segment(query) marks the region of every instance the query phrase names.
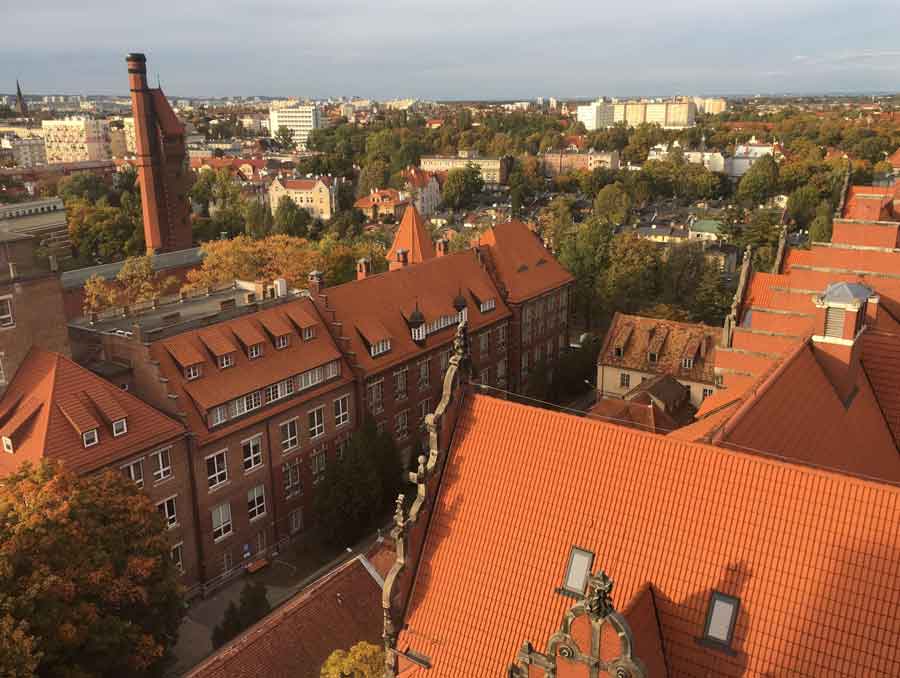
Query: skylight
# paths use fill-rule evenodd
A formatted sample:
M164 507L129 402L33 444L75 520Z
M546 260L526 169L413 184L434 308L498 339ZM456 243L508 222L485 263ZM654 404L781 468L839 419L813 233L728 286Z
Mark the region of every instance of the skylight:
M725 646L730 646L739 609L740 602L738 598L721 593L714 590L711 595L708 613L704 631L704 639Z
M594 559L594 553L590 551L574 546L571 550L566 571L562 591L577 596L583 595L590 575Z

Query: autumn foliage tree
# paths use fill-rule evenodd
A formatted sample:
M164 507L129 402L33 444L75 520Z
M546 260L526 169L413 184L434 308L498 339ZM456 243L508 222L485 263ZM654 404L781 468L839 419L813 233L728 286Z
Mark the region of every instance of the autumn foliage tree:
M114 281L108 281L95 274L85 281L83 299L83 312L87 314L118 306L129 306L173 293L177 290L178 284L177 279L154 270L152 256L147 255L140 257L130 257L124 261Z
M162 519L147 497L119 473L111 471L85 477L77 477L46 461L38 466L26 465L0 482L0 670L4 675L72 678L155 675L176 639L184 608L175 570L170 558Z
M383 675L385 663L384 648L368 642L362 641L350 647L349 651L341 649L333 651L320 669L320 678L379 678Z

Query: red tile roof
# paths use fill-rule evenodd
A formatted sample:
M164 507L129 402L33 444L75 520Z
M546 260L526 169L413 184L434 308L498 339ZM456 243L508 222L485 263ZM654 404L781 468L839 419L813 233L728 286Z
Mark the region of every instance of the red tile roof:
M0 453L0 474L5 475L15 470L25 461L36 462L42 458L57 460L76 473L87 473L101 468L154 446L169 442L184 434L184 426L130 394L120 389L61 355L32 347L0 401L0 436L11 437L14 447L14 454ZM98 429L98 444L85 448L81 434L92 429ZM113 437L112 422L124 418L128 431L117 437Z
M900 222L876 221L881 217L875 216L873 221L849 221L842 219L835 219L833 225L832 242L841 244L873 247L894 248L898 247L898 234L900 234ZM852 219L864 219L857 216Z
M893 217L892 206L894 191L893 187L855 186L849 186L841 216L845 219L858 220L878 220L889 219ZM833 238L832 242L840 242Z
M467 302L469 328L472 333L511 315L487 272L479 264L472 250L431 259L422 263L367 277L323 290L328 314L333 310L342 335L349 340L347 350L353 353L356 361L367 375L375 374L452 341L456 331L455 323L430 334L421 346L412 340L408 318L417 305L428 323L456 313L453 303L460 292ZM383 335L386 331L392 344L388 352L373 358L366 334ZM488 295L496 299L495 309L482 313L477 302Z
M396 261L398 250L406 249L409 264L418 264L436 257L435 248L430 233L414 205L409 204L406 208L400 223L396 231L392 245L386 255L389 262Z
M389 188L387 189L379 189L361 197L354 202L354 207L358 209L371 209L373 206L395 208L399 206L407 204L407 202L396 189Z
M864 332L863 339L862 363L885 419L899 445L900 445L900 333L889 333L875 330Z
M900 513L900 488L753 455L646 434L633 430L474 394L463 406L432 515L398 647L426 652L434 668L409 673L427 678L502 676L524 639L542 644L555 630L572 600L557 594L573 544L597 553L596 569L602 567L616 582L612 597L620 609L651 583L670 676L753 676L900 675L900 618L895 612L900 599L900 545L896 537ZM699 645L712 589L741 598L731 655Z
M573 282L574 278L553 256L544 246L539 237L524 223L517 221L512 221L494 226L481 235L479 243L487 248L499 279L506 288L509 302L519 303Z
M382 628L381 587L357 556L284 603L269 615L186 674L185 678L319 678L321 666L334 649L346 649L363 640L379 645Z
M587 416L595 418L600 420L627 426L652 433L659 433L664 434L678 428L678 424L662 410L651 402L641 402L649 399L643 398L636 400L627 400L616 398L600 398L588 411Z
M313 190L320 183L327 187L331 185L332 181L330 177L322 176L309 179L277 179L287 190L309 191Z

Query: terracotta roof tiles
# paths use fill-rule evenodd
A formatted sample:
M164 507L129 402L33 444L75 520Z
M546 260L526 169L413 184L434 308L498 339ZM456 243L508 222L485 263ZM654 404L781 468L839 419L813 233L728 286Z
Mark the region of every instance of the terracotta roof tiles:
M406 208L400 223L396 231L392 245L386 255L389 262L395 261L399 250L407 250L408 264L417 264L435 258L436 254L434 245L429 232L426 228L415 206L410 204Z
M862 337L863 344L862 363L876 397L881 410L899 448L900 448L900 334L892 334L880 331L866 331Z

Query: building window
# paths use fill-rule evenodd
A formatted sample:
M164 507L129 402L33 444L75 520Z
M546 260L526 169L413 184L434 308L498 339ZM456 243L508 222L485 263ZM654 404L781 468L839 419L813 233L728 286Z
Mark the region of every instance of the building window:
M340 360L336 361L333 361L325 365L325 376L326 380L334 378L340 376L341 371L340 368Z
M230 507L230 503L224 503L215 507L211 510L213 531L213 541L219 541L232 533L232 520Z
M492 298L485 301L480 304L480 309L481 313L486 313L496 308L496 300Z
M741 603L738 598L714 591L711 594L707 617L704 629L704 640L725 647L729 647L732 641L736 621Z
M167 529L171 529L177 526L176 497L172 496L157 504L158 510L165 520L166 522Z
M226 574L230 572L233 566L233 560L231 551L226 551L222 557L222 573Z
M290 378L281 381L276 384L271 385L266 388L266 402L268 403L276 401L286 397L294 392L294 378Z
M134 482L139 487L143 487L144 482L143 477L143 459L139 459L139 460L132 462L121 467L124 475Z
M704 399L714 394L714 388L704 387L702 391L702 398Z
M349 448L350 438L350 434L345 434L338 439L335 444L336 457L338 461L343 461L347 450Z
M419 389L429 388L430 384L430 362L428 358L426 358L418 362L418 385Z
M249 359L253 360L262 356L263 350L262 344L254 344L250 346L249 345L247 354Z
M6 296L1 298L0 299L0 327L10 327L15 325L15 321L13 313L12 298L11 296Z
M208 489L212 490L228 480L226 460L226 449L206 457L206 463L208 482Z
M280 424L282 452L287 452L297 447L299 442L298 423L297 419L295 418Z
M221 405L213 408L210 417L210 422L211 426L218 426L228 420L228 409L226 405Z
M409 410L404 410L395 415L395 433L397 438L401 440L406 438L409 433L408 423L409 415Z
M630 374L626 372L620 372L620 387L625 388L630 387Z
M290 335L281 335L276 338L276 349L280 350L287 348L290 344Z
M327 458L324 448L317 448L311 456L311 462L313 478L313 483L317 484L323 480L325 476Z
M185 378L189 381L199 378L201 374L201 364L195 364L194 365L190 365L185 368L184 371Z
M426 398L418 403L418 416L422 426L424 427L425 422L425 418L431 411L431 398Z
M159 482L172 476L172 472L170 448L166 448L155 452L150 455L153 477L155 482Z
M4 452L10 454L14 454L14 448L12 440L7 436L2 436L2 444Z
M248 440L243 441L242 445L243 459L243 467L246 473L262 465L261 442L261 434Z
M440 370L442 375L445 373L449 365L449 361L451 353L449 350L447 350L440 353Z
M263 485L258 485L248 491L247 495L248 517L252 521L266 514L265 490Z
M334 414L335 426L339 427L348 423L350 419L349 406L349 394L334 400Z
M218 357L218 364L219 368L224 369L231 368L234 364L234 356L230 353Z
M83 442L84 447L87 448L97 444L99 441L98 433L97 429L92 429L87 431L82 434Z
M283 475L283 483L285 498L287 499L302 495L301 461L299 457L289 462L285 463L282 467Z
M390 339L385 339L372 344L370 350L370 354L372 357L376 357L385 353L389 351L391 347Z
M114 421L112 425L113 436L118 437L125 434L127 431L127 423L125 418Z
M563 591L578 597L584 594L588 579L591 573L594 559L594 553L590 551L574 546L573 546L570 553L562 588Z
M681 364L682 368L688 370L693 368L693 358L683 358L681 362Z
M310 439L314 439L325 434L325 430L324 405L317 408L308 412L309 433Z
M289 515L289 528L291 534L295 534L303 530L303 517L301 508L298 508L291 511Z
M303 341L309 341L316 337L315 327L304 327L302 330L302 335Z
M175 567L180 573L184 574L183 555L183 543L180 542L172 547L170 551L170 557L171 561Z
M497 362L497 382L498 386L505 386L506 382L506 376L507 362L506 357Z
M618 346L614 348L614 357L617 358L622 358L623 356L623 348L620 346Z
M382 412L384 408L383 403L383 379L378 380L367 385L367 402L369 409L372 414L378 414Z
M497 336L496 343L498 351L504 349L506 345L506 325L502 325L497 328Z
M479 335L479 353L483 356L489 352L489 340L490 334L487 330Z
M407 377L408 371L406 367L402 369L394 372L394 399L398 401L406 399L407 395Z
M649 362L652 364L658 363L657 362L658 357L657 353L653 352L649 352L648 357Z
M232 403L233 404L234 416L239 416L261 407L262 401L261 392L257 391L243 397L235 399Z

